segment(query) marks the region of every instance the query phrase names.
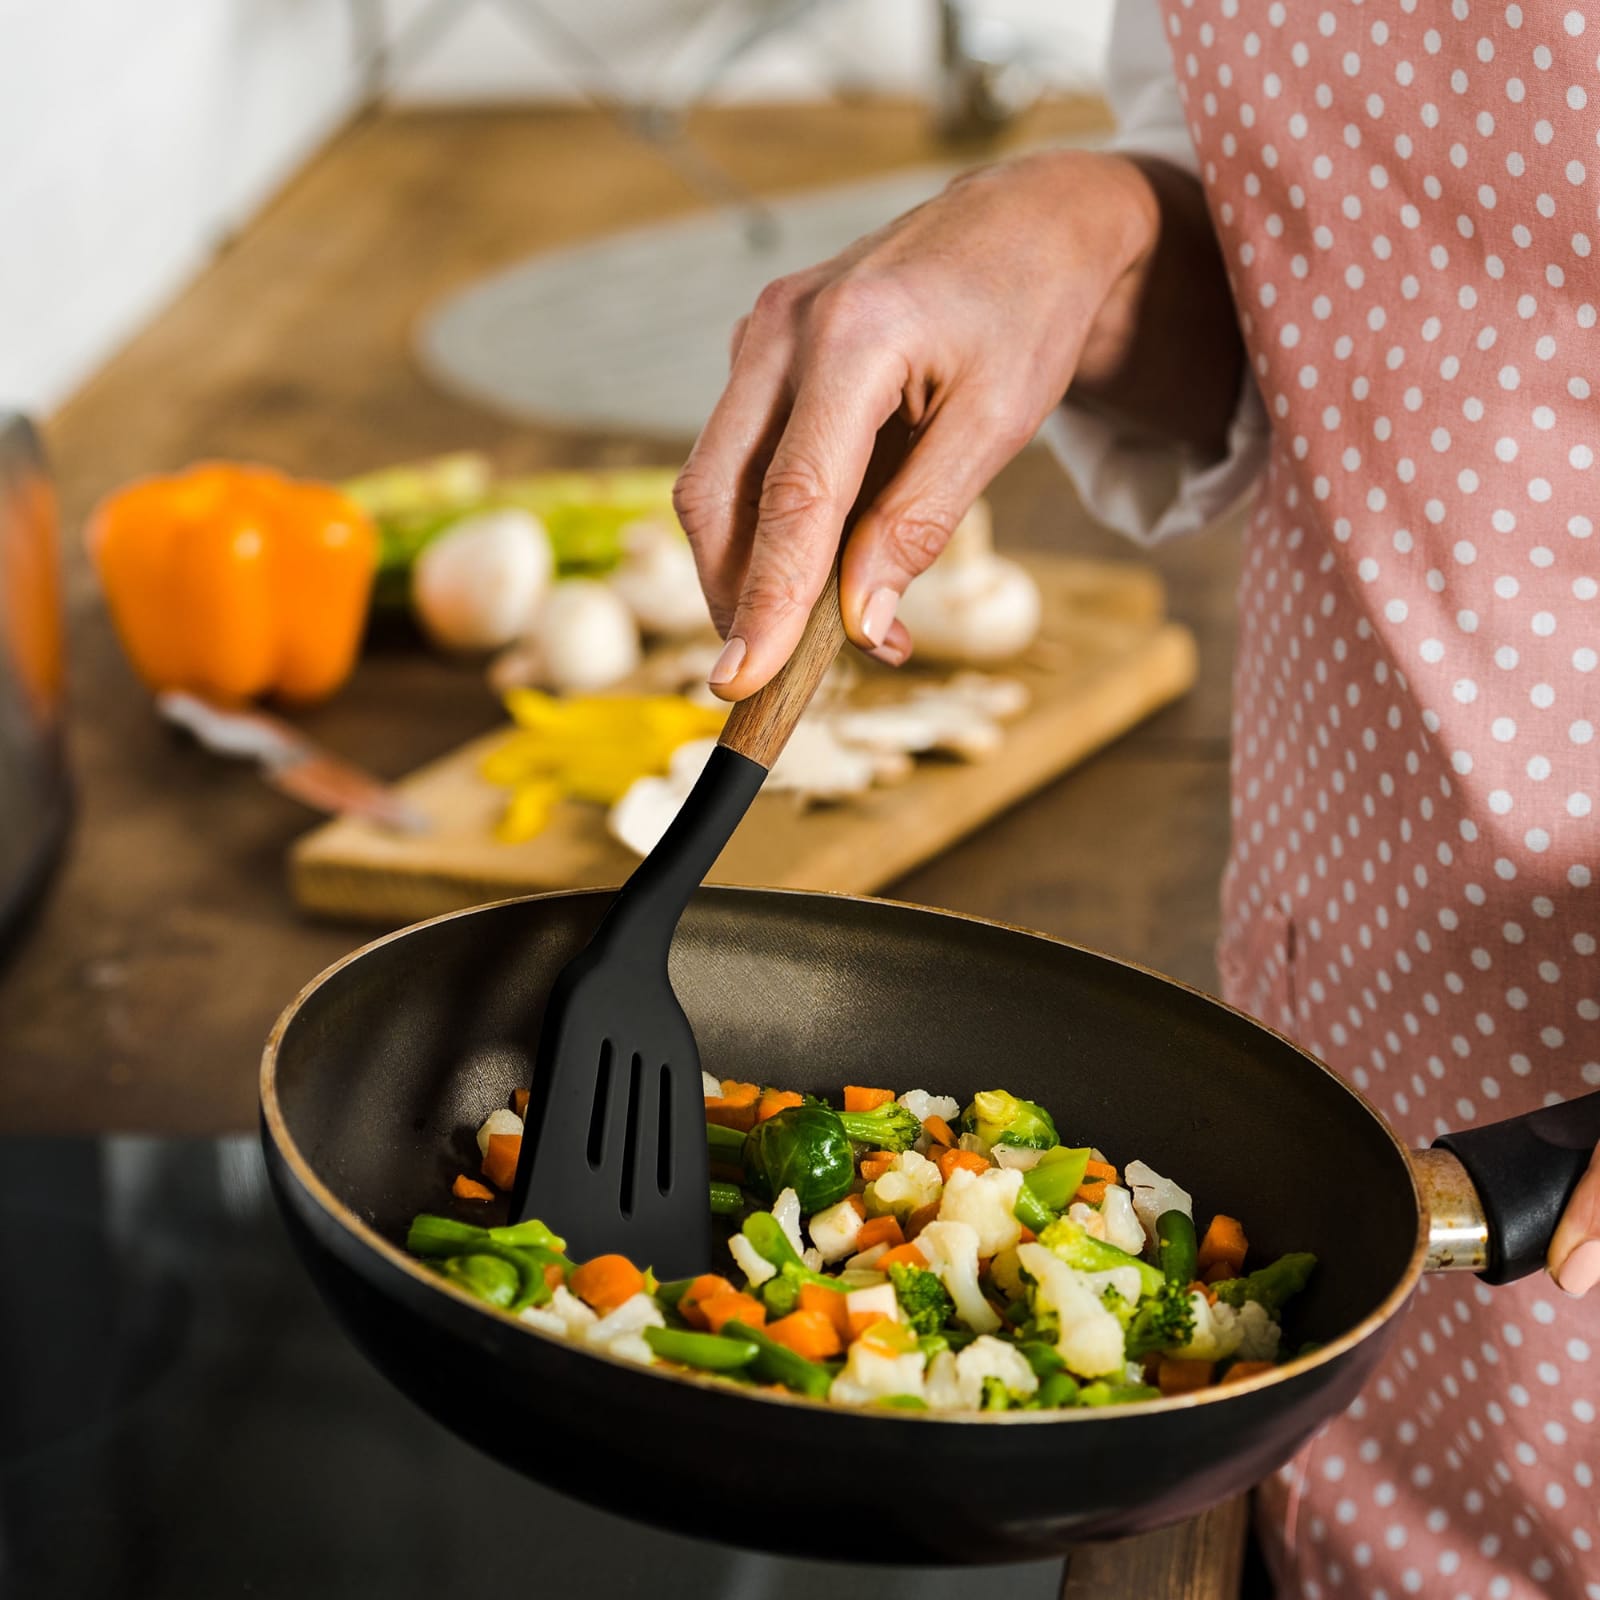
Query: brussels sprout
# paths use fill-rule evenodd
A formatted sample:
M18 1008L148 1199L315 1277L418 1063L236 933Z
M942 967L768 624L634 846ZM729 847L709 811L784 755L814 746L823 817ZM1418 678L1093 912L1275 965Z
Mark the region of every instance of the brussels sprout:
M963 1113L961 1123L963 1131L975 1134L987 1147L1002 1144L1023 1148L1045 1150L1055 1147L1060 1142L1050 1114L1036 1103L1021 1099L1002 1089L979 1093Z
M756 1124L745 1138L744 1167L748 1184L771 1203L784 1188L794 1188L803 1214L808 1216L842 1199L850 1190L855 1174L852 1143L838 1115L824 1105L791 1106Z

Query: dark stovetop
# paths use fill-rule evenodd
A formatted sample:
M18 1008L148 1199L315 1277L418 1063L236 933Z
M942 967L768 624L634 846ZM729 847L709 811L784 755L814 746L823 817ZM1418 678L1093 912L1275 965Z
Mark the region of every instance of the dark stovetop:
M627 1524L531 1485L455 1440L385 1384L337 1330L287 1249L254 1140L176 1141L119 1136L98 1141L0 1139L0 1597L9 1600L146 1597L434 1600L456 1595L723 1600L942 1600L992 1592L1013 1600L1054 1600L1062 1583L1059 1563L973 1571L858 1569L763 1559ZM764 1504L760 1442L751 1439L751 1514L783 1517L782 1499ZM840 1514L870 1514L871 1486L851 1485L848 1463L840 1463ZM907 1462L905 1483L878 1489L913 1494L918 1463Z

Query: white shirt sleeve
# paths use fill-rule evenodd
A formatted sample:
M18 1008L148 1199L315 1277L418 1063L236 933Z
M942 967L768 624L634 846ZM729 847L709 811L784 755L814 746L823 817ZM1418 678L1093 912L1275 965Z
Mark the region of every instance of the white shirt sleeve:
M1206 459L1190 448L1154 440L1067 401L1048 417L1039 433L1072 478L1088 509L1103 523L1135 539L1152 543L1203 528L1235 506L1252 488L1266 459L1269 429L1258 391L1247 369L1221 460ZM1154 156L1197 176L1198 168L1156 0L1118 0L1111 31L1107 64L1107 93L1118 127L1108 147Z

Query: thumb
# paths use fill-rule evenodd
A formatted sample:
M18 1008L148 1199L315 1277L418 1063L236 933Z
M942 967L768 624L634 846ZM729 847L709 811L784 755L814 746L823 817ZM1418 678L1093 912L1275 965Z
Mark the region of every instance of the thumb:
M1553 1237L1547 1259L1548 1268L1558 1287L1572 1297L1583 1296L1600 1281L1600 1147L1574 1191Z

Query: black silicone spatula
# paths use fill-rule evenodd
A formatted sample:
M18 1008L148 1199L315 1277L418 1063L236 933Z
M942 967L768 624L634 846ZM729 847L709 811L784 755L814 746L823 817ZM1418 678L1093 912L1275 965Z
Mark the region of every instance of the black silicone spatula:
M665 1278L706 1270L712 1258L703 1090L696 1041L668 980L668 951L681 914L743 816L844 641L836 572L830 578L788 663L763 689L735 705L703 773L662 839L628 879L589 944L560 974L551 992L538 1047L511 1210L514 1221L540 1217L582 1258L616 1251Z

